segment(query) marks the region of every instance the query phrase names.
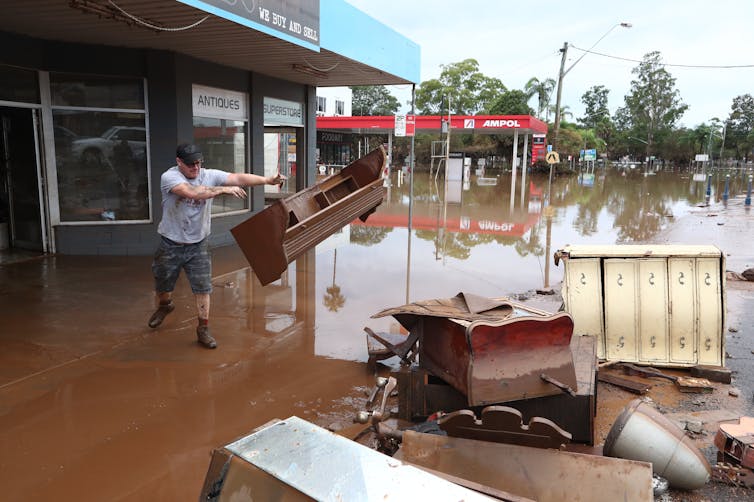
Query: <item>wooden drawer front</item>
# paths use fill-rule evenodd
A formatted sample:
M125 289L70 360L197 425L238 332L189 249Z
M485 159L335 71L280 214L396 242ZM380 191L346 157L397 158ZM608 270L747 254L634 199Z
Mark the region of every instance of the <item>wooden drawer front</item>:
M670 302L670 362L696 363L696 295L695 286L696 278L694 258L669 258L668 263L668 282Z
M639 360L646 362L668 362L668 302L667 259L640 259L638 263L638 275L637 279L639 295Z
M566 311L570 313L574 321L574 336L590 335L597 337L597 353L599 358L605 358L604 348L601 267L599 258L569 260L566 265L566 274L564 298Z
M722 365L722 308L720 270L720 260L705 258L697 258L696 263L696 276L698 320L698 363L709 365Z
M624 361L637 361L637 335L638 331L636 270L637 266L637 259L604 259L605 320L605 338L606 356L608 360L618 359Z

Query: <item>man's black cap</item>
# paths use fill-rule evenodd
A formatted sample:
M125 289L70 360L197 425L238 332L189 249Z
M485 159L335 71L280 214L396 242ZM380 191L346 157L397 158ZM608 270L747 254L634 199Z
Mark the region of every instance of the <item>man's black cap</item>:
M185 143L178 146L176 152L176 156L181 159L184 163L191 164L197 161L203 160L203 155L199 148L193 144Z

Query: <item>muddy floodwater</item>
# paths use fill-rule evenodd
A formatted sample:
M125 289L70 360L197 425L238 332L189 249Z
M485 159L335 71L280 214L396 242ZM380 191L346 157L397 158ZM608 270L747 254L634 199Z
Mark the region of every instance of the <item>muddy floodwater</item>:
M347 426L362 406L375 377L368 367L364 326L379 332L400 331L393 318L370 319L377 311L412 301L453 296L461 291L494 298L559 286L564 268L555 266L551 255L564 245L651 242L669 225L706 203L707 180L690 172L643 173L640 169L598 171L554 178L550 187L547 176L518 176L512 190L511 173L487 172L449 183L419 170L413 184L413 205L409 224L410 183L394 172L385 201L367 221L350 225L294 262L280 280L262 288L235 245L214 250L211 329L220 347L212 352L195 343L195 304L184 277L173 295L177 308L156 331L145 326L152 310L151 258L51 256L0 266L0 317L0 482L4 500L193 500L198 496L213 448L223 446L270 420L295 415L331 429ZM724 208L725 175L717 173L709 180L711 206ZM622 400L609 409L612 416L597 420L597 443L621 408ZM745 190L744 175L732 171L728 183L730 198ZM677 400L677 394L667 393L667 401Z

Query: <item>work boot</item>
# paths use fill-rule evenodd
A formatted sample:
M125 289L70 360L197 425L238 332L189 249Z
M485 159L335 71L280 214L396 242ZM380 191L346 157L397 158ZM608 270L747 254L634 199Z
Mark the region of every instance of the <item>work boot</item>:
M148 322L149 327L154 328L158 327L163 321L166 316L174 310L175 307L172 300L165 304L160 303L156 311L153 313Z
M208 348L213 349L217 347L216 340L210 335L209 327L205 325L206 326L198 326L196 331L198 340L200 344Z

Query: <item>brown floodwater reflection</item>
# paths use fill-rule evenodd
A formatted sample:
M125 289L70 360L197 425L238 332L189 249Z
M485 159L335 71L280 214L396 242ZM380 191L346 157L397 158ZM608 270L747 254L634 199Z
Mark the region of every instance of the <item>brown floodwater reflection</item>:
M444 179L418 170L414 179L412 217L409 225L410 184L407 177L393 172L384 203L363 223L358 220L315 248L314 257L292 264L283 280L269 286L267 291L280 298L282 288L290 287L292 299L296 274L315 274L312 314L315 355L355 361L367 360L363 329L366 325L377 331L400 332L400 327L393 318L369 319L377 311L412 301L453 296L461 291L492 297L504 296L557 285L561 281L563 268L554 266L553 252L568 244L604 244L650 242L672 219L680 217L706 201L707 178L690 172L658 172L646 174L639 169L599 169L574 175L554 178L549 189L547 175L528 175L522 185L520 172L512 192L511 173L488 171L482 175L471 174L469 180L444 183ZM288 300L286 309L265 315L269 330L285 329L297 322L293 302ZM714 174L709 182L712 200L719 200L724 190L725 175ZM731 195L745 188L742 175L729 180Z

